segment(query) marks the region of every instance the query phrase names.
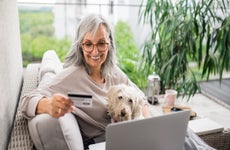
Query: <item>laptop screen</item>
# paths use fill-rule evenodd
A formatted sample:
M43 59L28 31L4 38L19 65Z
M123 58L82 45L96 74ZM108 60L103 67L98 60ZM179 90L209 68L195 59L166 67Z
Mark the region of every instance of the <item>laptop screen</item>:
M182 150L184 144L190 112L188 111L180 111L182 112L177 112L166 115L139 120L136 120L111 124L106 128L106 150L164 150Z
M176 112L169 114L161 116L138 120L127 121L115 123L108 125L106 129L106 143L100 143L90 146L90 150L105 150L103 149L110 150L154 150L182 150L184 145L186 132L189 119L190 111L179 111L181 112Z

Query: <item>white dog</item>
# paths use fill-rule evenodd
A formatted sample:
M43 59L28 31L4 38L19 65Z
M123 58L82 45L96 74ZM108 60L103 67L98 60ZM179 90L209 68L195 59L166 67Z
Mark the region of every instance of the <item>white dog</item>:
M113 86L109 89L108 94L108 113L111 117L112 122L118 122L122 121L129 120L144 118L142 114L142 106L143 108L145 98L143 94L137 89L133 87L122 84L118 84L120 85Z

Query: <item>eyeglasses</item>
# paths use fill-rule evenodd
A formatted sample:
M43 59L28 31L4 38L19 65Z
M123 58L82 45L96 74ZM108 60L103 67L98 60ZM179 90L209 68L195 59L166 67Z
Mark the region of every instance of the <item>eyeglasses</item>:
M100 52L104 52L108 49L108 45L109 43L104 42L100 42L96 44L94 44L90 42L84 42L86 43L82 43L83 50L86 52L91 53L93 51L94 47L95 46L96 46L98 51Z

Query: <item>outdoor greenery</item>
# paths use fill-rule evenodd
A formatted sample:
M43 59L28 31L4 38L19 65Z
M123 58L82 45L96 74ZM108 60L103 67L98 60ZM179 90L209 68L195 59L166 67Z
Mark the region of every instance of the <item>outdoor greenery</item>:
M19 13L20 28L21 36L22 53L23 59L23 65L24 67L29 63L36 61L41 61L44 52L50 49L51 49L55 50L62 61L63 61L65 56L68 51L71 44L71 40L67 37L66 37L62 39L57 39L54 35L54 29L52 25L53 23L54 17L52 12L51 11L38 11L24 10L20 10Z
M130 27L127 23L120 21L116 24L115 31L115 41L117 48L117 56L118 62L121 68L138 87L142 89L146 88L146 84L147 76L143 74L142 70L140 70L140 52L136 43L135 42L134 36Z
M52 25L54 18L52 11L42 11L20 10L19 12L21 36L22 49L23 61L23 65L25 66L29 63L36 61L40 62L42 58L44 52L50 49L55 50L62 61L63 61L66 54L70 47L71 43L71 39L67 37L60 39L56 39L54 35L54 29ZM139 50L135 42L131 29L127 23L119 21L115 27L115 40L117 48L117 54L118 62L121 68L138 87L144 89L146 85L146 75L145 77L138 67L139 63L138 63L140 56Z
M145 43L143 49L142 57L144 61L143 65L147 68L153 68L156 73L160 75L161 81L161 91L163 94L165 90L169 88L174 88L183 96L188 95L188 98L196 93L199 89L199 82L198 78L209 80L210 74L219 74L221 80L222 78L222 74L224 70L229 71L230 67L230 17L226 10L229 5L229 1L219 0L177 0L174 4L172 0L148 0L145 8L140 10L140 21L143 23L149 23L152 29L150 37ZM190 64L192 63L198 66L194 69Z

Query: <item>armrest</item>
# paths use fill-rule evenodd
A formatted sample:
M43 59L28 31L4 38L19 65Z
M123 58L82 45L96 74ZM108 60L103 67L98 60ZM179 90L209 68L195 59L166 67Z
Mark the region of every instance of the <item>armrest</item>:
M15 149L33 149L33 143L29 134L28 128L28 124L27 120L23 117L21 112L17 108L16 116L11 134L11 136L8 147L8 150ZM37 87L38 83L38 73L40 65L39 63L35 64L29 64L24 72L23 79L23 84L21 93L21 97L25 95L27 93L31 91ZM20 106L21 100L21 99L20 99L19 104Z
M40 63L31 63L33 64L28 64L27 68L26 69L24 74L24 78L22 90L21 97L25 95L26 93L30 92L36 88L37 88L38 84L38 72L39 74Z

